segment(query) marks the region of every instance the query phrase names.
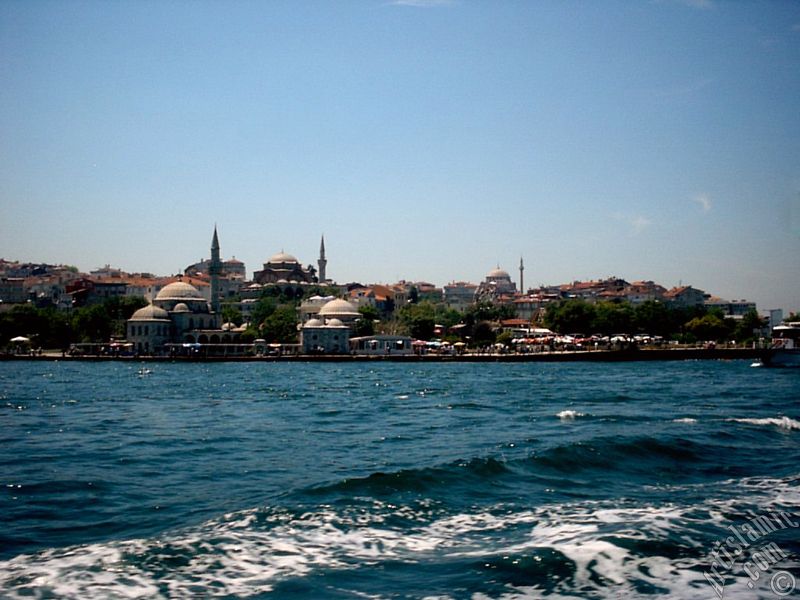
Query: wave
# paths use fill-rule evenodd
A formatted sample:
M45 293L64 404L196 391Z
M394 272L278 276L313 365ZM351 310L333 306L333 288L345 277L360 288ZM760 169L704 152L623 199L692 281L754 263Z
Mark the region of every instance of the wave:
M433 466L372 473L302 490L300 494L313 499L351 497L389 498L398 495L413 496L423 494L440 498L465 498L485 494L488 488L495 494L530 495L532 491L552 487L555 478L561 491L598 485L602 493L610 495L618 484L628 485L631 477L637 477L644 484L659 480L686 480L694 475L705 477L714 473L714 469L721 468L729 475L740 467L719 467L720 448L683 437L656 438L649 436L622 438L615 436L603 436L584 441L578 441L530 451L525 455L519 455L524 451L521 447L514 456L502 455L461 460Z
M583 413L572 410L563 410L558 413L555 416L564 421L574 420L577 417L582 417L587 416Z
M743 494L753 492L752 503L760 510L786 510L779 500L796 501L796 479L731 481L726 490L727 502L710 499L699 505L635 504L629 501L553 503L531 508L497 505L449 514L424 501L406 505L377 501L366 506L353 503L339 508L323 506L307 511L272 508L252 509L230 513L195 527L150 538L50 549L0 562L0 587L8 597L112 598L246 597L301 589L310 597L331 595L331 579L343 595L378 597L434 595L447 598L459 586L471 593L496 597L651 597L655 593L675 598L706 598L714 595L703 574L710 564L714 543L731 523L729 514L742 510ZM753 597L742 571L731 574L724 597Z
M784 416L783 417L761 418L732 418L726 419L726 421L744 423L762 426L774 426L786 430L800 430L800 421Z

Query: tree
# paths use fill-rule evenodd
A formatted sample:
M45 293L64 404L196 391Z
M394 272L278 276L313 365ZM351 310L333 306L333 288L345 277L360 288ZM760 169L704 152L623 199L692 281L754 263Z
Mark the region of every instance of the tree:
M363 306L359 307L358 311L362 316L355 324L353 332L354 337L365 336L369 336L375 334L375 321L379 320L378 310L368 304Z
M423 301L417 304L408 304L399 310L399 318L401 323L405 329L413 338L424 340L429 340L434 336L435 322L435 309L431 303Z
M595 307L584 300L576 299L571 299L556 304L552 304L547 307L544 320L547 327L561 334L579 332L590 333L595 320L596 314Z
M497 334L496 343L501 343L507 346L511 345L512 340L514 335L509 331L504 331L498 335Z
M633 325L636 331L665 337L673 333L673 328L670 321L670 310L661 302L650 300L637 305L633 310Z
M107 342L111 337L114 328L112 320L109 316L105 306L99 304L89 306L76 309L73 315L72 322L72 327L77 339L82 342Z
M473 345L485 345L494 343L496 339L496 334L491 323L487 321L480 321L474 326L472 339Z
M227 304L222 306L221 313L223 322L226 323L232 322L238 326L242 324L243 320L243 317L239 309L232 305Z
M735 334L737 341L749 341L758 336L757 332L763 329L766 325L764 321L755 310L750 309L743 317L736 326Z
M293 306L289 306L283 305L276 308L263 322L261 326L261 331L264 339L268 342L293 343L297 342L297 314Z
M252 324L257 328L261 326L269 316L273 314L277 307L277 303L275 299L271 297L261 297L253 306L251 313Z
M701 317L696 317L686 323L685 327L686 331L690 333L700 340L717 341L723 341L729 338L735 325L727 319L722 318L717 314L711 312Z
M630 306L627 302L613 302L603 301L596 304L594 308L595 314L589 329L585 330L579 330L588 333L600 332L606 335L611 335L615 333L630 333L633 329L633 321L634 313Z

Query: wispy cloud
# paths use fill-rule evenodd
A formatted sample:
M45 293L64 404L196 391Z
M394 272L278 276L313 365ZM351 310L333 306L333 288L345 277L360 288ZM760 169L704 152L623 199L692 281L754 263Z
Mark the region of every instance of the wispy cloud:
M642 215L628 215L620 213L616 213L613 217L617 220L626 223L630 228L631 235L639 235L650 226L652 225L652 221L648 218Z
M702 209L703 213L708 213L712 207L712 203L711 199L708 194L704 193L700 193L693 196L692 200L698 204Z
M455 4L455 0L391 0L390 4L398 6L404 6L426 8L431 8L451 5Z

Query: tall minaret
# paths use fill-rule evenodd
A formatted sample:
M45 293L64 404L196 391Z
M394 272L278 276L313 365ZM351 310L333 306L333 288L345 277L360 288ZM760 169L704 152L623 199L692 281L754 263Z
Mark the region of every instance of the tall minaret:
M523 259L521 255L520 260L519 266L520 280L520 293L524 294L525 292L524 283L524 279L523 275L524 269Z
M320 250L318 262L318 275L319 283L324 283L327 281L326 274L326 269L327 261L325 256L324 233L321 238Z
M211 248L211 260L209 266L209 274L211 282L211 310L218 315L220 311L220 291L219 278L222 268L222 264L220 258L220 248L216 226L215 224Z

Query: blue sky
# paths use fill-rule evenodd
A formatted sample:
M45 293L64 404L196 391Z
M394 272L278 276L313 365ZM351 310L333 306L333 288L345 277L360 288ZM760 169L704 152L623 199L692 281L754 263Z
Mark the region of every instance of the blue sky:
M800 9L795 2L717 2L713 0L630 2L508 2L427 0L335 2L57 2L0 0L0 256L10 259L71 263L86 271L107 263L129 270L172 274L208 254L213 225L218 224L223 256L244 260L250 273L281 248L307 263L315 262L321 233L325 233L330 275L339 281L386 282L404 279L479 281L496 263L514 273L522 254L529 286L609 276L689 284L724 297L756 300L761 308L800 309Z

